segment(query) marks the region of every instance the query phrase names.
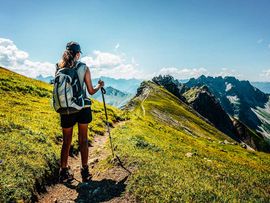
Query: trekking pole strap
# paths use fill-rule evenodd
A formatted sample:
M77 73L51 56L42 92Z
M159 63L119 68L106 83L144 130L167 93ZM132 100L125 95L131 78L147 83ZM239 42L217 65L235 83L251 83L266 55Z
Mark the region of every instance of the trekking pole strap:
M106 91L104 87L101 87L101 90L102 94L106 94Z
M104 108L106 119L107 123L108 121L107 109L106 106L105 101L104 94L106 94L106 90L102 87L101 89L103 102Z

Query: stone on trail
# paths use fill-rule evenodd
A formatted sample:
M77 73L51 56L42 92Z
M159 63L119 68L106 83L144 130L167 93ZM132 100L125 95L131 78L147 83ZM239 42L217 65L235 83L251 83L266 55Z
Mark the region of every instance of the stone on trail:
M192 157L193 155L193 153L189 152L184 155L187 157Z

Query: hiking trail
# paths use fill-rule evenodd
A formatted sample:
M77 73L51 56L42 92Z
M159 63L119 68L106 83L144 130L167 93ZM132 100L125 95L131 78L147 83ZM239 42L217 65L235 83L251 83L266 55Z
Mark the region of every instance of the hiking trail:
M143 112L143 116L145 116L145 109L143 105L144 101L148 98L150 91L148 88L143 94L144 97L141 103L141 107Z
M74 173L74 180L70 183L57 183L53 185L46 187L47 192L39 195L38 202L42 203L55 202L59 203L60 202L105 202L136 202L129 194L125 193L126 181L130 174L123 168L119 165L113 163L113 167L107 169L97 170L99 162L111 156L111 149L106 147L106 144L109 140L108 131L103 135L96 135L94 139L89 148L89 158L88 163L90 172L93 176L92 180L86 183L82 183L81 178L80 172L81 160L80 155L72 157L69 156L68 163ZM118 125L122 125L126 122L124 121L115 124Z

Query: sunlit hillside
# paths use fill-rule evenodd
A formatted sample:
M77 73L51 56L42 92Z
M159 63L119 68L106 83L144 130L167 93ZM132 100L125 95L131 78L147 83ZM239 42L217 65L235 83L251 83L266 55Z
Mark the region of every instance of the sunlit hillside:
M181 101L162 87L150 82L143 82L137 92L136 96L127 105L125 112L109 107L109 118L111 123L125 119L128 115L130 119L112 129L112 135L116 153L121 159L124 165L132 171L127 181L126 193L130 194L139 202L179 202L183 201L204 202L255 202L270 202L270 159L269 154L245 149L232 139L218 130L186 104ZM48 84L31 79L1 68L0 73L0 94L1 98L0 115L0 149L0 202L19 200L35 200L35 194L47 183L56 177L62 139L59 116L50 105L52 87ZM90 140L94 134L104 134L104 114L102 104L94 100L92 107L94 119L89 128ZM114 163L108 158L98 163L98 168L102 170L109 169ZM77 131L76 128L74 132L72 153L78 153Z
M58 171L58 164L62 139L62 135L59 116L50 105L52 88L49 84L25 77L0 67L0 150L0 202L35 199L35 192L43 187L45 183L54 178ZM103 105L94 99L92 107L93 113L93 121L89 128L90 140L94 134L102 135L105 130ZM111 123L121 119L121 112L114 108L108 107L109 117ZM73 135L72 153L78 153L77 129L75 128Z
M129 103L128 110L131 110L132 119L123 126L119 126L113 130L114 141L117 146L117 153L121 157L125 157L126 163L130 168L135 168L127 187L129 192L135 196L137 200L144 202L214 202L212 201L221 202L252 202L256 201L261 202L269 202L270 198L270 159L269 154L261 152L251 151L243 148L237 143L205 121L189 107L173 95L163 88L151 82L144 82L141 86L136 97Z

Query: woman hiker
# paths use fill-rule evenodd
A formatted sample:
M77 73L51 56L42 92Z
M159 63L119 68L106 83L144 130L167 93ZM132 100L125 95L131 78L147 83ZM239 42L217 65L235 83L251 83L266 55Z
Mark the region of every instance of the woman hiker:
M77 73L81 84L83 89L84 107L79 111L75 113L71 114L60 114L61 126L62 127L63 139L61 154L59 177L60 182L72 181L73 177L73 173L68 165L68 158L71 142L72 141L73 127L78 122L78 135L79 147L81 155L81 174L83 182L90 180L91 176L89 172L88 163L88 124L92 121L91 106L90 108L91 102L87 97L87 92L92 95L96 93L100 88L104 86L104 81L99 80L97 87L93 87L89 68L83 63L79 61L81 53L81 49L79 44L75 42L70 42L66 45L66 49L63 54L61 61L57 64L57 68L56 72L62 68L74 68L79 62L79 66L77 69Z

